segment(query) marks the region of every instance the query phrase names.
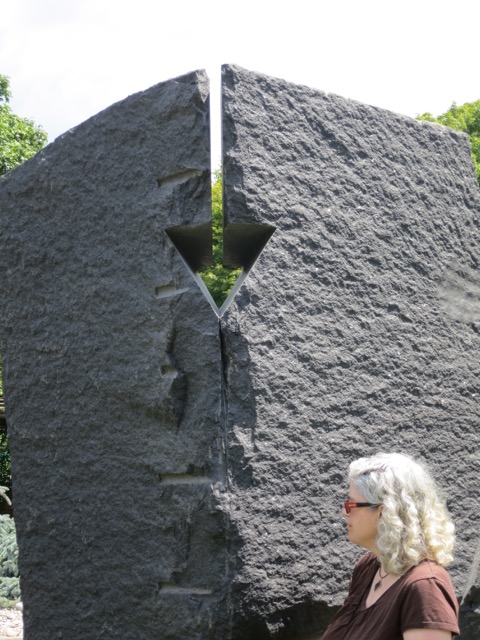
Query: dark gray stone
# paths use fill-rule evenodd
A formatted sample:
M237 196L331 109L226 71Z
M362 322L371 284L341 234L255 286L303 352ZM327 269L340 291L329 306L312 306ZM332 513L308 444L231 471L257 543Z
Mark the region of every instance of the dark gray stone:
M478 401L480 389L480 323L450 312L464 292L446 287L452 272L477 270L480 199L466 136L440 126L422 122L311 89L229 66L223 69L224 196L229 224L258 222L277 228L222 321L227 400L229 504L238 547L237 570L234 583L235 638L301 638L322 629L344 597L354 560L363 552L347 543L340 505L346 494L345 473L351 459L383 450L397 450L424 458L445 490L458 530L458 545L452 574L459 596L467 587L478 534L480 515L475 505L478 485Z
M480 199L465 135L234 67L224 67L224 190L227 261L251 270L220 322L185 267L195 270L209 259L210 190L207 80L202 71L172 80L122 101L63 136L0 182L0 265L2 280L0 322L25 618L25 640L105 638L128 640L245 640L318 638L344 597L354 559L362 552L347 543L339 508L345 495L345 472L351 458L381 450L401 450L425 458L447 492L458 529L457 560L451 571L459 594L466 592L462 621L465 639L475 638L480 588L476 569L478 460L479 320L469 304L477 272Z
M187 225L202 229L211 225L208 81L202 71L162 83L115 105L69 132L0 182L2 300L0 305L7 415L13 464L15 505L25 617L25 640L106 638L133 639L212 637L211 620L222 621L224 607L217 611L224 592L224 515L219 511L211 488L224 479L221 425L221 368L218 321L164 231L168 226Z

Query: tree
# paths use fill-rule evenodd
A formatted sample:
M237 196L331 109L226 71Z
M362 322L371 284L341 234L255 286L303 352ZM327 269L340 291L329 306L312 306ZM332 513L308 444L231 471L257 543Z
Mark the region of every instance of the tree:
M32 156L45 146L47 139L46 132L29 120L15 115L8 104L11 96L9 77L0 74L0 177ZM0 397L3 393L1 378L2 368L0 359Z
M240 273L241 269L233 269L223 266L223 217L222 194L222 177L220 168L213 173L212 196L212 225L213 247L213 265L199 272L217 306L221 307L226 298L233 287Z
M471 153L477 177L480 185L480 100L479 100L459 106L454 102L448 111L436 117L427 112L417 117L418 119L438 123L449 127L456 130L465 132L469 137L471 145Z
M43 129L27 119L15 115L8 104L11 96L9 78L0 74L0 177L15 167L21 164L44 147L47 141L47 134ZM10 472L10 457L8 447L8 439L4 427L3 406L2 365L0 353L0 485L6 485L9 489L11 485Z
M8 104L11 96L8 77L0 75L0 177L32 156L44 147L47 141L47 135L45 131L28 119L15 115Z

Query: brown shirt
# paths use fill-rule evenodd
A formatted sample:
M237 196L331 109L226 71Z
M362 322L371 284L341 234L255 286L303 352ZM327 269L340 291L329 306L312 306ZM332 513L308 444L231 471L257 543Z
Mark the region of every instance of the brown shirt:
M321 640L402 640L404 630L420 628L448 630L455 634L459 634L458 619L458 603L449 574L444 568L432 561L424 561L411 569L397 581L370 607L366 607L366 600L379 563L374 554L368 553L359 560L354 569L348 595L343 606L334 618Z

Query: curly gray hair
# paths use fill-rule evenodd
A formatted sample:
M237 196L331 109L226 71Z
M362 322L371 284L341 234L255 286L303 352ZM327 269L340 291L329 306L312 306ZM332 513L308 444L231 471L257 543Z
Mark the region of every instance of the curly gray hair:
M349 479L368 502L383 505L382 516L379 521L376 543L382 565L388 573L400 573L424 559L430 559L445 567L453 561L452 553L454 542L454 527L443 500L431 475L422 465L406 455L381 453L371 457L361 458L351 463L349 469Z

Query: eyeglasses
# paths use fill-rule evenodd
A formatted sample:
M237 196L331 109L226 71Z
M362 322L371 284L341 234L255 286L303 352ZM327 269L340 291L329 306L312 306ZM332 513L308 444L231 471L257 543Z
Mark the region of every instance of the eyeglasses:
M377 507L381 506L380 504L365 502L356 502L346 501L343 503L343 507L346 513L349 514L352 508L363 507Z

